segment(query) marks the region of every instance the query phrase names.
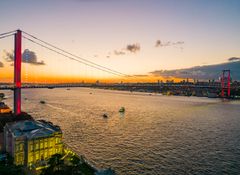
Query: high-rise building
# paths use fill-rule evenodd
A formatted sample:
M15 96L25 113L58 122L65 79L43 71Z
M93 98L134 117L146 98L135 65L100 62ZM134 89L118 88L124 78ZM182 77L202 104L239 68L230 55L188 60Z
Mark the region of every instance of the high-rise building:
M14 159L14 163L17 165L23 165L32 168L37 168L43 166L46 162L52 155L58 153L62 155L63 151L62 132L59 126L54 125L50 122L42 120L37 121L31 120L24 120L26 121L21 121L13 123L7 123L4 128L4 145L5 149Z

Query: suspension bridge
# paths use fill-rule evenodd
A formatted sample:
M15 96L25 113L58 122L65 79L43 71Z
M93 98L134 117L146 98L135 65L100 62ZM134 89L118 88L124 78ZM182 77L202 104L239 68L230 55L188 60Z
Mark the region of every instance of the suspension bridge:
M162 89L168 87L172 88L191 89L208 89L212 91L221 91L222 97L230 96L230 92L231 88L230 83L230 70L224 70L221 79L221 83L209 85L210 84L186 84L158 83L136 83L142 80L139 77L125 74L108 67L93 62L88 59L84 58L60 48L33 35L21 30L16 30L8 32L0 34L0 39L8 38L9 37L14 36L14 54L7 53L8 58L6 60L12 63L14 73L12 78L14 79L14 84L0 84L0 90L14 90L14 113L17 114L21 113L21 89L34 88L47 88L51 89L54 88L77 87L94 87L105 88L136 89L146 89L157 90ZM57 78L58 74L47 69L43 72L40 68L40 71L36 73L33 73L36 68L27 68L26 64L28 63L37 66L45 65L45 62L37 60L37 57L34 52L31 52L25 48L24 52L26 51L24 59L23 56L22 48L27 46L23 46L22 39L31 43L57 55L68 59L85 66L80 68L75 65L68 66L70 70L74 72L74 75L70 75L65 71L63 70L68 68L65 64L59 68L60 76L65 76L64 73L68 74L68 82L75 81L75 83L65 83L60 79ZM105 83L93 82L89 83L85 82L80 83L80 78L75 78L81 73L82 81L85 79L90 79L91 76L96 76L96 79L107 79L108 75L114 76L120 83ZM95 70L94 75L92 74L83 75L81 71L84 69L87 70L86 67ZM58 67L59 60L56 62L52 62L53 67ZM49 75L55 73L55 77L49 80ZM24 72L22 75L22 63L25 63ZM37 76L38 75L42 76L40 79L33 78L33 75ZM127 81L131 82L135 79L135 83L125 83L121 83ZM75 69L71 68L75 66ZM73 76L75 79L72 79Z

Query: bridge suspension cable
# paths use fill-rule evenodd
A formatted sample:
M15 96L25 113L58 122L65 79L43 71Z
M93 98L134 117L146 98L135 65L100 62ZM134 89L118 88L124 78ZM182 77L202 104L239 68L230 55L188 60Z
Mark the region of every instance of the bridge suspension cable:
M125 78L134 78L141 79L137 76L133 75L128 75L115 70L101 65L93 62L85 58L78 56L67 51L45 41L40 39L37 37L24 31L21 32L28 36L26 36L22 35L22 37L42 47L58 54L68 58L72 60L74 60L80 63L93 68L96 69L109 73L113 75ZM3 33L0 34L0 39L1 39L12 36L12 35L16 34L17 30L12 30L14 31L11 31Z
M14 35L15 34L8 34L10 35L0 36L0 39L6 38Z
M15 31L11 31L3 33L0 34L0 39L1 39L14 35L16 33L16 29Z
M0 36L11 34L17 33L16 32L16 30L12 31L6 32L5 33L1 33Z
M49 49L49 47L47 46L50 46L51 47L55 49L50 49L53 51L59 54L60 54L59 50L60 51L64 53L63 56L70 58L70 57L65 54L71 55L71 59L74 59L75 61L79 61L79 62L92 67L109 73L120 76L125 77L132 77L132 76L125 74L115 70L109 68L93 62L81 57L71 53L56 46L40 39L24 31L22 31L23 33L36 40L39 41L38 44L37 42L36 42L30 39L31 41L36 43L37 44L41 45L41 46L46 48ZM49 45L44 47L41 43L44 43L45 45ZM29 40L29 38L28 38L24 36L25 38ZM57 50L59 51L56 51Z
M110 73L117 76L124 77L126 77L117 73L115 73L111 71L106 70L90 64L82 61L80 60L65 54L58 51L42 44L31 39L23 35L22 37L34 43L35 44L36 44L51 51L63 56L68 58L70 59L86 65L93 68L106 72Z

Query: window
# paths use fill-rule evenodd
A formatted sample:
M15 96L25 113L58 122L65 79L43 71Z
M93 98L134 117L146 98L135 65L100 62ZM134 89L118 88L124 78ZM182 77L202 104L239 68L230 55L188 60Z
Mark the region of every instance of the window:
M50 147L54 146L53 145L53 140L51 138L50 143Z
M15 147L15 152L18 152L19 148L18 144L16 144Z
M16 157L16 163L19 164L23 164L23 159L24 161L23 156L22 154L17 154Z
M22 151L23 151L23 143L20 143L19 146L19 150Z
M35 149L39 149L39 143L35 143Z
M44 145L45 149L46 148L48 147L47 140L45 140Z
M40 160L39 159L39 154L36 154L36 161Z
M18 162L18 155L16 155L15 158L15 162Z
M33 151L33 144L30 144L30 151Z
M44 157L47 158L48 154L47 155L47 150L44 154Z
M49 149L49 156L51 156L53 154L52 149Z
M59 153L62 153L62 147L57 148L59 149Z
M40 149L43 149L43 142L40 142Z
M29 158L29 162L33 162L33 155L30 155Z

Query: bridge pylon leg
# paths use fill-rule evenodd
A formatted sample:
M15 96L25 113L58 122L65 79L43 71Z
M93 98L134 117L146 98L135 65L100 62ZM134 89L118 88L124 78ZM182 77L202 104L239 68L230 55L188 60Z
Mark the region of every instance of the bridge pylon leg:
M231 93L231 79L230 70L223 70L222 73L221 82L221 86L222 90L221 94L223 98L228 97L230 97Z
M17 33L15 35L15 42L14 59L14 114L18 115L19 114L21 113L21 69L22 55L21 51L22 37L22 31L18 30L17 29Z

